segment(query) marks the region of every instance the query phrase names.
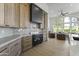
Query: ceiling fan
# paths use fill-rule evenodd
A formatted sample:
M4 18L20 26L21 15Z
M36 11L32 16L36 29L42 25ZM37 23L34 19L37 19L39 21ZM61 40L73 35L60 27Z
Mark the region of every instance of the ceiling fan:
M59 9L60 15L61 16L66 16L71 13L67 12L65 12L62 8L60 11Z

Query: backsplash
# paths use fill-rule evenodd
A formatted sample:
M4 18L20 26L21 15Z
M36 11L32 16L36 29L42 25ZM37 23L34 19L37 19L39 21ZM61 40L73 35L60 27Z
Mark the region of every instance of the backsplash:
M0 28L0 38L2 38L8 36L15 34L14 30L15 31L16 30L9 28Z
M38 28L37 24L33 23L31 23L31 34L35 34L42 33L42 30Z
M13 28L0 28L0 38L1 38L13 35L19 34L20 35L24 35L24 34L28 35L30 31L30 29L23 29L19 28L21 29Z
M9 36L19 34L20 35L24 35L37 34L42 32L42 31L36 27L36 25L32 23L33 24L29 24L31 25L27 28L21 29L23 28L17 29L19 28L4 28L0 27L0 38L6 37Z

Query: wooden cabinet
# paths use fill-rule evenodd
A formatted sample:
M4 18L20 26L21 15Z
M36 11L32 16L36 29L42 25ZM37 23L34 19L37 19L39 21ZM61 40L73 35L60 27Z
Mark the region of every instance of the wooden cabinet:
M19 8L19 4L11 3L6 3L4 6L4 14L5 18L4 16L5 20L5 25L11 27L19 27L19 12L20 14Z
M20 3L22 4L16 3L4 3L6 4L2 3L0 5L0 26L14 27L20 27L25 28L29 26L30 24L30 20L29 22L30 18L30 8L29 4L25 3L27 4L22 3L24 4Z
M20 27L24 28L29 26L30 14L30 8L29 4L20 4Z
M22 40L22 51L25 52L23 51L27 50L32 47L32 37L30 36L26 36L28 37L23 37Z
M0 26L4 26L4 4L2 3L0 3Z
M20 4L15 4L15 27L19 27L20 25Z
M15 56L20 55L21 51L21 39L19 39L9 44L9 55L11 56Z
M9 54L9 50L8 45L4 45L6 46L0 47L0 56L8 56Z
M21 51L21 39L16 39L18 40L15 40L1 47L0 48L0 56L16 56L20 55Z

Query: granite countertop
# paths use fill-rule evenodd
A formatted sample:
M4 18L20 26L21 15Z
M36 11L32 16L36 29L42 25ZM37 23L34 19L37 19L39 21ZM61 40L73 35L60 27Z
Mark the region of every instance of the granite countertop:
M23 37L28 36L28 35L11 35L13 36L3 37L5 38L0 38L0 47L9 43L14 41L15 40L19 39ZM29 36L30 36L31 35L29 35Z

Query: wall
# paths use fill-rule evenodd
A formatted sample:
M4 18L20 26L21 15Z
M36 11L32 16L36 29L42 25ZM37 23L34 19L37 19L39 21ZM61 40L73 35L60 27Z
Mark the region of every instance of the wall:
M45 3L34 3L37 5L45 11L48 12L48 5Z
M75 12L75 13L70 14L67 16L78 17L79 19L79 12Z
M25 29L19 28L21 29L13 28L0 28L0 38L1 38L13 35L29 35L29 34L32 30L29 28Z
M8 36L13 35L19 32L16 31L16 29L10 28L0 28L0 38L2 38Z

